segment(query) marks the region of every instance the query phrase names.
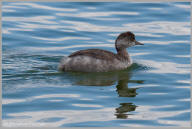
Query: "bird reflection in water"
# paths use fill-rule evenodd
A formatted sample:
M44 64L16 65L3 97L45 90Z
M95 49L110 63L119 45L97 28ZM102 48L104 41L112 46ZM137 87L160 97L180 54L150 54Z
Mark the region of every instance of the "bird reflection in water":
M116 87L116 91L117 91L119 97L136 97L137 93L136 90L139 88L129 88L128 85L130 83L134 83L141 84L145 81L141 80L130 80L131 77L133 72L137 68L134 68L139 66L137 64L133 64L131 67L125 70L112 72L94 73L89 73L73 72L69 72L65 73L65 74L70 81L71 83L72 81L73 85L86 86L111 86L117 83ZM137 106L132 103L120 103L120 107L116 108L116 112L115 114L118 119L126 119L129 117L127 116L132 114L128 114L126 113L128 112L135 111Z
M131 103L120 103L121 106L117 108L116 109L116 114L115 114L117 118L123 119L127 119L128 115L132 115L131 114L127 114L127 112L135 111L135 110L137 106Z

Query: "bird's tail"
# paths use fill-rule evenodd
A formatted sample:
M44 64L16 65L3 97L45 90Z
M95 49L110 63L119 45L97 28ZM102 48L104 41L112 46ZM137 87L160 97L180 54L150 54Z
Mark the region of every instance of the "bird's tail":
M58 70L61 71L65 71L65 64L68 57L64 56L61 60L58 66Z

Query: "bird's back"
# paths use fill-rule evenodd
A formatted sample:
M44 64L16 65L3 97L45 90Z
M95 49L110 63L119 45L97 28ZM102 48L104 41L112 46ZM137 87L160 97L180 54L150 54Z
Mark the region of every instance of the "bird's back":
M113 60L118 57L117 56L116 54L109 51L104 50L100 49L85 49L87 50L82 50L75 52L70 55L69 56L69 57L82 56L86 56L97 59L112 61Z

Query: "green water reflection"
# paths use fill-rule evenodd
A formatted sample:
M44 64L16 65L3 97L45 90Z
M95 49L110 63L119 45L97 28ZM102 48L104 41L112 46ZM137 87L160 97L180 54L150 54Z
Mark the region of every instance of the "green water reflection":
M116 91L119 97L130 97L132 98L137 96L139 94L135 91L140 88L129 88L128 85L130 83L135 83L140 85L145 82L143 81L145 80L131 80L132 75L133 77L133 72L138 66L135 64L133 64L130 68L125 70L119 71L110 72L98 73L87 73L75 72L71 72L63 73L64 78L69 80L73 85L84 86L111 86L116 85ZM135 111L137 106L135 104L128 102L126 103L120 103L120 106L115 109L116 111L115 116L120 119L124 119L128 118L128 115L132 115L127 113L130 112Z

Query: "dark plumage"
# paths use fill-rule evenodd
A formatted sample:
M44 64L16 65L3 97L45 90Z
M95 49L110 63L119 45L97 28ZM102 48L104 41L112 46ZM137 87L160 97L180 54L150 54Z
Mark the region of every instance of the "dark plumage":
M109 51L98 49L85 49L87 50L82 50L75 52L68 56L68 57L83 56L87 56L99 59L108 60L112 60L117 57L117 54L115 54Z
M136 45L144 45L134 39L136 38L132 32L123 32L125 33L121 33L117 38L115 42L115 46L117 51L117 54L113 53L109 51L98 49L90 49L82 50L75 52L71 54L66 58L63 58L59 66L59 69L63 71L70 71L89 72L104 72L118 70L124 69L131 65L131 60L126 50L126 48Z

